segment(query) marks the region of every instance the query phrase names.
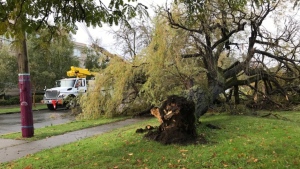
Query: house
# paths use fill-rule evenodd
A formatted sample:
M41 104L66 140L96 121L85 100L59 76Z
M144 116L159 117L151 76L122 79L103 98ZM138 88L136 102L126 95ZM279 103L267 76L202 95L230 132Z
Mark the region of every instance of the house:
M78 57L79 63L79 67L85 68L84 63L87 57L87 55L85 51L88 47L86 44L78 42L74 42L74 54L73 54L77 59Z

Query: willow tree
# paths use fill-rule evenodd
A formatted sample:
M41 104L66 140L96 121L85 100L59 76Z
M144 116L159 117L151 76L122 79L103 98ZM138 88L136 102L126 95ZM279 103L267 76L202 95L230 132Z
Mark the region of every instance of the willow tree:
M182 59L181 54L178 49L182 49L188 44L190 40L187 33L181 30L172 29L168 25L168 21L163 15L159 15L153 20L154 28L148 35L143 37L151 37L151 42L144 41L147 47L139 51L132 52L138 54L131 57L115 57L111 59L107 67L101 71L99 76L96 77L95 86L88 91L87 95L83 95L80 100L83 113L79 116L86 118L96 118L102 116L115 116L120 114L135 114L148 109L153 105L158 106L169 95L177 94L182 95L184 91L193 86L190 82L193 80L197 85L206 86L201 79L206 69L202 69L199 73L199 67L203 63L198 59ZM133 49L131 43L127 49ZM124 35L123 37L135 36L133 35ZM188 50L196 50L192 48ZM125 43L128 38L125 38Z

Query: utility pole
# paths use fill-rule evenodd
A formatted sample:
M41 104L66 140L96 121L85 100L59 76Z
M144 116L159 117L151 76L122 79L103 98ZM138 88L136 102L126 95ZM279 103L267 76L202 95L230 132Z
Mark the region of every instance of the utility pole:
M32 109L32 96L31 91L30 76L28 63L27 48L26 40L26 36L25 31L20 39L17 39L18 43L17 48L18 64L19 70L19 74L18 78L19 80L20 100L21 120L21 125L22 137L28 138L34 136L33 118Z

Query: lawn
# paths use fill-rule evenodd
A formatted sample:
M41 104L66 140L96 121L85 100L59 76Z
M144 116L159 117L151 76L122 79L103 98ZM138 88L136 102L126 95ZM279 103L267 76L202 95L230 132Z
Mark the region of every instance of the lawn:
M265 118L254 116L236 116L225 114L208 114L202 118L202 124L198 125L198 134L205 137L208 143L204 144L196 144L184 146L178 145L162 145L158 143L144 139L142 134L135 133L136 129L149 125L158 125L157 119L152 119L118 129L102 135L80 140L70 144L36 153L8 163L0 164L0 168L79 168L124 168L126 169L137 168L241 168L253 169L260 168L300 168L300 140L299 136L300 130L300 112L273 112L273 114ZM211 124L223 128L219 130L207 128L205 124Z
M13 106L7 106L3 107L5 106L0 107L0 114L9 113L16 112L20 112L20 107L19 105L15 105ZM36 106L32 106L32 110L34 110L47 109L47 106L43 104L36 104Z
M22 140L33 141L47 138L48 137L59 135L69 132L76 131L82 129L98 126L104 124L115 122L129 118L130 117L119 117L115 118L105 118L94 120L77 120L67 123L64 124L47 126L43 128L38 128L34 130L34 137L28 138L23 138L21 132L12 133L1 135L0 134L0 138L11 139Z

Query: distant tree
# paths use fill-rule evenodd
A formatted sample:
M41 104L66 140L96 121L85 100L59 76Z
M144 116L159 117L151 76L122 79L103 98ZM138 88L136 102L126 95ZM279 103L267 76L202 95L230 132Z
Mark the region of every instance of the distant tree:
M10 88L15 87L17 86L18 78L18 69L17 64L16 57L9 44L0 44L0 86L0 93L6 88Z
M84 51L84 52L87 56L84 62L85 68L90 69L88 70L97 69L101 68L101 64L99 60L100 58L99 54L92 49L90 48L86 48Z
M44 30L40 30L38 33L32 34L28 36L28 54L30 62L29 65L32 80L33 89L38 90L42 90L45 86L52 87L54 86L56 80L66 77L66 73L70 68L72 66L79 66L79 61L73 54L74 45L71 40L71 36L66 32L62 31L59 36L55 36L51 35L48 31Z
M125 59L129 59L133 60L134 58L139 52L150 44L152 36L152 29L150 24L149 21L145 20L141 20L137 21L134 21L130 22L130 27L126 26L125 24L121 24L119 29L115 31L116 30L112 30L111 32L116 42L114 44L115 48L119 51L121 52L121 54L124 58Z

